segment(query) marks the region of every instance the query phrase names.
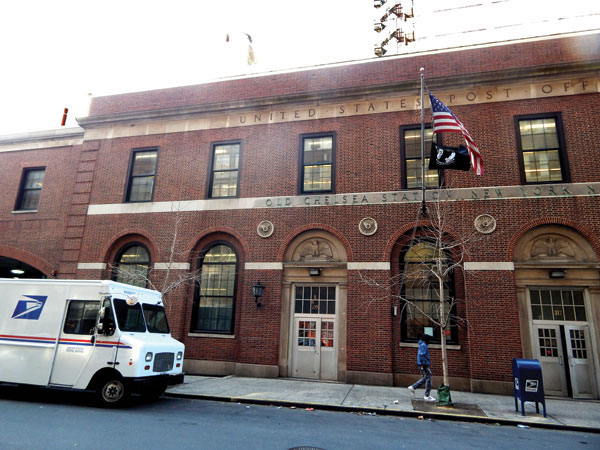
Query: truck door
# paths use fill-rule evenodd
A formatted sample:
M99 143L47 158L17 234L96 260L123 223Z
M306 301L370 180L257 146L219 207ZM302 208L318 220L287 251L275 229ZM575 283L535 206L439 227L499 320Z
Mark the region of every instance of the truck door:
M98 300L91 301L81 300L70 300L67 305L67 310L62 328L59 337L58 347L55 358L50 379L50 385L67 386L72 386L89 360L94 350L94 331L96 319L100 304Z
M73 387L79 380L83 372L95 371L102 367L106 367L108 363L114 363L116 354L117 338L113 344L111 337L96 333L96 321L101 304L98 300L70 300L68 304L64 323L60 334L59 343L50 379L50 385L68 387ZM82 380L86 385L89 380ZM97 365L102 364L98 367L88 367ZM105 300L109 305L111 301Z

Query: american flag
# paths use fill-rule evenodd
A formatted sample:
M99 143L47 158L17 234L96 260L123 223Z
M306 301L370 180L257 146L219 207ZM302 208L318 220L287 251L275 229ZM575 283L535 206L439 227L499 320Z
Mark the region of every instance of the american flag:
M438 99L430 93L429 94L433 116L433 133L452 132L460 132L463 136L470 156L471 164L475 170L477 175L483 174L483 161L479 149L475 144L469 132L454 114Z

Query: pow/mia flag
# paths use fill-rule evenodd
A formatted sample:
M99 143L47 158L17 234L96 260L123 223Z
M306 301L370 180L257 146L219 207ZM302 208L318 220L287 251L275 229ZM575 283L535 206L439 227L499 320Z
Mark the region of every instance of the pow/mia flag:
M432 142L431 152L429 162L429 170L438 170L443 169L469 171L470 167L470 160L467 148L463 145L456 147L443 146Z

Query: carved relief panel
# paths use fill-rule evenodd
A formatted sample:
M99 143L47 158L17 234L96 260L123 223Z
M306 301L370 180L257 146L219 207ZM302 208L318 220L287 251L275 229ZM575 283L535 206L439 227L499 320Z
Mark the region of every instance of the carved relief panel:
M520 239L515 251L515 262L528 263L561 263L565 264L586 263L592 263L596 261L596 257L590 245L582 236L572 229L563 226L555 225L547 225L529 231Z
M303 234L299 236L291 243L286 255L285 261L296 263L305 263L309 264L317 262L328 262L332 263L339 262L346 262L347 260L345 249L339 240L328 233L314 230Z

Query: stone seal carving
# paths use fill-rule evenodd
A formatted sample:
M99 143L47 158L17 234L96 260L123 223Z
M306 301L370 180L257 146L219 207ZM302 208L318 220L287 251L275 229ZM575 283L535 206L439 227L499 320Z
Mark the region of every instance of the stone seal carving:
M370 236L374 234L377 230L378 226L376 220L370 217L365 217L360 221L359 225L359 229L360 233L366 236Z
M300 247L299 251L299 255L296 261L334 261L333 252L330 244L324 240L316 239L311 239L310 241L306 242Z
M566 238L559 236L552 236L546 235L540 237L534 241L531 250L531 258L558 258L575 259L575 252L572 243Z
M477 216L474 222L474 225L477 231L483 234L489 234L493 232L496 228L496 219L488 214L482 214Z
M274 225L269 221L268 220L264 220L259 223L257 227L257 232L259 236L263 238L267 238L271 236L273 234L274 230Z

